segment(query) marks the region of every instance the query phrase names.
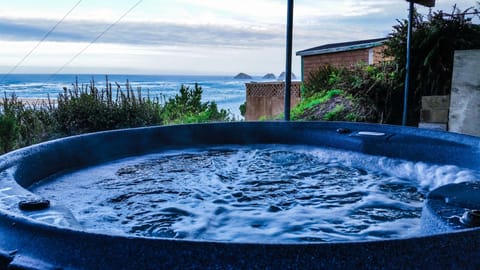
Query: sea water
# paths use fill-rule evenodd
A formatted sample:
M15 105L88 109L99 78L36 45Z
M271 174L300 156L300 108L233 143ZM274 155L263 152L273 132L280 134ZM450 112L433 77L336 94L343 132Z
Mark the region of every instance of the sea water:
M254 145L250 146L229 146L171 151L128 158L52 177L30 188L33 192L69 208L85 230L99 233L211 241L276 243L350 241L401 238L418 235L422 205L428 191L442 184L479 179L475 172L452 166L439 166L309 146Z
M241 115L239 109L240 105L244 103L246 95L245 88L245 83L252 80L237 80L230 76L198 76L176 75L109 75L108 80L116 91L116 83L118 83L125 92L125 86L127 79L134 90L141 87L144 98L148 95L153 98L167 99L179 93L180 86L183 85L193 88L196 82L203 88L202 101L213 101L217 103L219 108L229 110L236 119L240 119ZM93 81L98 89L106 89L106 75L84 75L60 74L52 76L48 74L10 74L0 82L0 88L8 97L14 94L21 98L30 98L41 99L49 97L52 98L57 98L59 93L63 93L63 88L72 89L74 84L78 81L79 86L88 85ZM258 77L254 77L252 81L265 81Z

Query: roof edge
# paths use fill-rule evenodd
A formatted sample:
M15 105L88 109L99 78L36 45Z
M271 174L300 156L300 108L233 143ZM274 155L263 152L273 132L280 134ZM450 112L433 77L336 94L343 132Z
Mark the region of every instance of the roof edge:
M319 49L315 50L309 49L296 52L297 57L298 56L304 56L319 55L323 54L340 52L357 50L359 49L363 49L370 48L382 45L389 39L387 37L383 40L354 45L351 45L336 47L324 49Z

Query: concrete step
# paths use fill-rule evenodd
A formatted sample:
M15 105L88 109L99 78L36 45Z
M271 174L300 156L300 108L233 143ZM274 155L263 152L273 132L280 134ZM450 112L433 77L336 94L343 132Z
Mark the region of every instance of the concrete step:
M447 124L445 123L426 123L420 122L418 126L420 128L430 129L434 130L447 131Z
M432 123L448 123L449 117L449 110L447 109L422 109L420 113L420 120L421 122Z

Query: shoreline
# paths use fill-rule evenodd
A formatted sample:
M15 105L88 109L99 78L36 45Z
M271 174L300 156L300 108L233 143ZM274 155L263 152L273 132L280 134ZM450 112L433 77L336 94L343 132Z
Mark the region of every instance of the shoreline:
M16 99L19 101L28 105L47 105L51 104L53 105L57 104L57 99L55 98L31 98L17 97Z
M159 97L162 101L164 97L166 98L173 97L178 94L181 85L192 87L195 82L199 84L202 88L202 101L215 101L219 108L228 110L237 118L241 118L241 113L239 108L245 101L245 83L251 80L234 80L231 76L205 75L132 75L134 76L126 75L110 74L108 77L109 83L112 83L112 87L116 88L114 82L118 82L121 86L122 91L126 90L125 83L128 78L129 84L134 90L141 88L142 92L142 96ZM50 95L53 104L57 105L58 95L64 93L63 86L72 89L72 83L74 84L77 76L73 75L64 74L56 76L49 81L47 80L50 75L40 74L15 74L15 78L0 84L5 95L9 98L14 94L19 101L39 107L43 105L48 106L48 95ZM89 83L92 79L91 75L86 76L77 74L79 86L89 87ZM97 76L93 75L97 89L105 88L105 75ZM260 82L262 79L254 77L254 81Z

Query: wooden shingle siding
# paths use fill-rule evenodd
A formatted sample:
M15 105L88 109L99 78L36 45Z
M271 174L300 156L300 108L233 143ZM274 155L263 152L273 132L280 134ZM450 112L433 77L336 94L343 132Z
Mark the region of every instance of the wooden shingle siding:
M388 38L378 38L376 39L361 40L337 43L327 44L296 52L296 54L302 57L302 80L308 80L311 73L316 71L323 66L328 65L338 67L350 67L362 63L370 65L377 65L383 62L393 60L385 56L384 52L386 48L385 42L386 42Z
M348 51L335 53L316 55L308 56L304 56L303 60L305 79L308 78L309 74L318 70L322 66L328 65L335 66L350 66L358 64L360 62L368 63L369 57L369 49L359 49L361 50ZM376 60L376 51L374 51L374 63L379 60Z

